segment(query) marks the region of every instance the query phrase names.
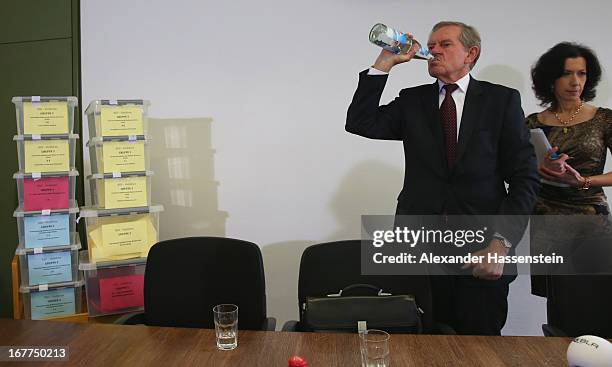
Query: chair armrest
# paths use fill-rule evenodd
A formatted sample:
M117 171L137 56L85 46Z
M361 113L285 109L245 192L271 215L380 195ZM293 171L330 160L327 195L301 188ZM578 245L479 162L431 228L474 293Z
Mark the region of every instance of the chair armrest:
M145 324L146 322L146 317L144 312L137 312L135 313L129 313L122 316L116 320L115 320L114 324L130 325Z
M275 331L276 325L276 319L272 317L266 317L268 318L264 319L261 330L266 331Z
M282 328L282 331L293 332L299 331L298 330L298 321L296 320L290 320L286 322L285 323Z
M547 324L542 324L542 329L544 336L549 337L568 337L568 335L562 330L554 326Z
M434 326L434 331L436 334L445 335L457 335L457 333L451 326L444 323L437 322Z

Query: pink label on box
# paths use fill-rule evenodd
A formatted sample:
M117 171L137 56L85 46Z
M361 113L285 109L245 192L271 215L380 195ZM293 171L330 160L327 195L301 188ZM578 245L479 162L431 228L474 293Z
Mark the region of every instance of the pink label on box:
M69 207L69 177L50 177L38 179L24 179L24 211L29 211L49 209L65 209Z
M144 283L144 274L133 275L109 278L99 280L100 302L100 307L102 312L110 312L124 309L140 307L144 305L143 285Z

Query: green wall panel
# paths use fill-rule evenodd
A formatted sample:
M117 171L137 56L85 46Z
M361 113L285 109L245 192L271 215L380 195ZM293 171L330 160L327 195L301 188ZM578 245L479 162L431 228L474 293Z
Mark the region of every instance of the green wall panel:
M59 38L68 38L72 36L71 22L72 6L70 0L23 0L19 1L9 0L2 0L0 7L0 43L19 42Z
M0 45L0 72L2 76L3 87L0 96L2 98L12 95L70 95L72 91L72 43L71 39L54 40ZM10 99L2 100L0 106L1 108L12 106Z
M79 19L79 2L75 0L43 0L37 1L1 0L0 5L0 188L4 198L0 202L0 212L4 218L0 222L0 232L3 236L0 245L0 317L12 317L11 271L10 266L18 240L17 224L12 214L17 204L16 184L11 175L18 170L16 144L11 140L16 133L15 109L10 99L14 96L24 96L39 95L80 96L80 85ZM82 177L77 183L77 199L82 199ZM77 150L77 168L81 170L80 146ZM75 132L79 133L80 119L75 122Z

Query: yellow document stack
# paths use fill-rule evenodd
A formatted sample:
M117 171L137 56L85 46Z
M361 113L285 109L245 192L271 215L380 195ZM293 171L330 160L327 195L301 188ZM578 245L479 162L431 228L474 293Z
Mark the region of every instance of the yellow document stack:
M95 316L132 311L143 307L142 287L144 266L150 247L159 240L159 213L164 210L162 205L154 205L151 201L151 180L153 173L150 169L148 122L147 114L149 102L145 100L95 100L90 103L86 110L89 139L87 143L90 157L91 174L87 178L90 185L91 206L81 208L80 217L84 219L88 242L88 252L81 255L82 263L81 269L85 271L87 296L91 316Z
M78 174L75 168L75 157L78 135L73 134L75 108L77 104L77 97L14 97L12 101L16 109L17 133L13 140L17 143L19 171L14 174L17 186L19 205L14 213L18 223L19 243L16 250L20 272L20 294L24 308L25 317L31 319L42 319L72 315L81 312L83 281L79 273L78 252L81 246L76 229L76 216L79 210L75 197L76 178Z

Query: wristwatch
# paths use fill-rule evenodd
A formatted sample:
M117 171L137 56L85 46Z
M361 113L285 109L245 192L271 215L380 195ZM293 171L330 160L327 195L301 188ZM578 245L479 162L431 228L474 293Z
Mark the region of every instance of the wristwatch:
M493 239L495 239L501 242L501 243L505 248L510 249L512 248L512 244L504 237L497 233L493 235Z

